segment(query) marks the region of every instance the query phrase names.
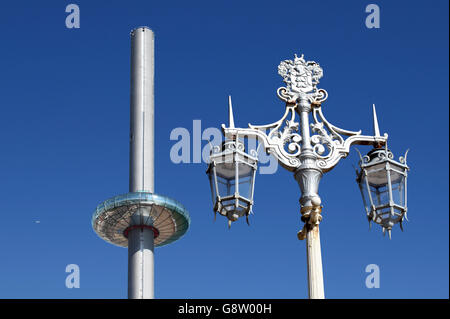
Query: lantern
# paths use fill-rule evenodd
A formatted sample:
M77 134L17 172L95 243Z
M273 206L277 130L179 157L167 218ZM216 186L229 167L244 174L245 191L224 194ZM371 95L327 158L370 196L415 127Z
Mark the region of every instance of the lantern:
M209 167L206 172L209 176L214 212L227 217L229 226L240 217L245 216L248 224L248 216L252 209L255 176L257 168L257 163L256 152L253 157L245 152L244 144L238 140L229 140L224 141L221 146L216 146L211 150Z
M404 157L400 157L398 162L394 160L392 152L386 148L375 148L369 152L366 156L362 157L359 163L360 169L357 173L357 180L363 199L369 224L372 221L382 226L383 234L387 231L391 239L391 229L398 222L403 232L402 221L407 218L407 173L409 169L406 162L407 151Z

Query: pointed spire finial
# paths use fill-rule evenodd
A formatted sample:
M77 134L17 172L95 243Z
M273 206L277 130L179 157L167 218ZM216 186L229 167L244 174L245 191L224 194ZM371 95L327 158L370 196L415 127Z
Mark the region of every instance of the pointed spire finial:
M234 128L235 127L234 122L234 118L232 106L231 96L229 94L229 100L228 98L229 106L229 126L230 128Z
M374 133L375 137L380 137L380 134L378 122L376 111L375 104L373 104L373 121Z

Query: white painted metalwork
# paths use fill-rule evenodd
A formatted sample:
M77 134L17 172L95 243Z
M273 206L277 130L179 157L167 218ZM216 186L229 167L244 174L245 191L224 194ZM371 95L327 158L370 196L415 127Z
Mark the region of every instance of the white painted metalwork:
M360 153L359 172L357 169L357 181L360 189L370 227L372 221L380 225L384 234L388 232L390 239L392 229L395 224L399 223L400 228L403 232L403 222L407 217L407 174L409 170L406 161L408 150L405 155L399 158L399 162L395 161L392 152L388 150L386 144L386 148L377 147L372 150L366 155L363 158Z
M351 131L342 129L330 123L325 117L322 111L322 104L326 101L328 94L325 90L317 87L324 71L316 61L305 61L303 54L299 58L296 54L293 60L283 60L278 67L278 72L287 86L277 89L277 96L286 103L285 112L279 120L270 124L262 125L255 125L249 124L247 128L236 128L230 98L229 103L229 126L222 124L222 129L226 139L234 145L234 152L239 152L239 140L244 137L257 139L261 144L266 152L273 155L284 168L292 172L300 187L302 195L300 199L302 219L304 226L302 230L298 232L298 239L306 239L308 263L309 298L324 298L322 267L320 245L319 224L322 219L321 213L322 209L321 200L318 194L319 183L322 175L336 166L340 159L347 156L353 144L381 146L386 145L388 134L380 135L375 106L373 106L373 114L374 136L364 135L359 131ZM216 195L212 186L214 210L218 211L217 203L221 203L220 196L214 201ZM216 146L216 151L212 151L211 160L218 155L222 155L220 147ZM210 174L211 186L214 181L214 175ZM310 113L312 120L310 124Z

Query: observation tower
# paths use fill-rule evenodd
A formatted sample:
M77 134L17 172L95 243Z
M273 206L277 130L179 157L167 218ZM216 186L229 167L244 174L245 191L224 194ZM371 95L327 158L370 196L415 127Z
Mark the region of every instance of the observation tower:
M130 104L130 162L129 193L110 198L98 205L92 217L92 226L94 230L101 238L110 243L122 247L128 247L128 299L154 299L154 247L166 245L179 239L187 232L190 222L189 214L182 204L170 198L154 193L154 32L146 27L139 27L131 31L131 81Z

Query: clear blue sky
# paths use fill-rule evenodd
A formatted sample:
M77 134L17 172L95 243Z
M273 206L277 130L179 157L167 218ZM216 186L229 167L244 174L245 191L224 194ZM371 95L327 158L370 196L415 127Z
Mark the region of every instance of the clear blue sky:
M90 224L93 209L103 200L128 191L130 29L143 25L150 26L156 33L156 192L179 200L190 212L192 223L188 234L178 242L155 250L155 293L157 298L307 298L305 243L297 240L296 233L301 227L298 201L300 194L298 186L290 173L280 168L275 175L257 175L254 212L249 228L242 219L228 231L225 218L218 218L214 224L205 164L172 164L169 153L174 142L168 139L173 128L183 127L192 132L193 119L201 120L203 128L220 126L227 118L227 95L232 93L237 126L271 123L281 117L285 106L276 98L276 89L283 84L276 71L280 61L304 52L306 59L318 61L325 71L319 87L328 90L329 98L322 108L328 120L339 127L371 133L371 104L376 103L381 131L389 133L389 145L397 159L409 147L409 220L403 233L396 226L391 242L376 225L369 231L353 168L358 160L355 150L322 180L319 191L324 204L321 232L326 298L449 298L449 211L448 188L449 184L448 1L295 1L76 1L81 11L81 29L67 29L65 8L69 1L1 2L0 7L0 146L0 189L2 230L0 234L0 298L127 298L127 250L110 245L98 238ZM368 3L377 3L381 10L381 29L367 29L365 8ZM376 263L381 269L381 288L367 290L365 266ZM65 267L72 263L80 266L81 285L80 289L67 289ZM365 153L370 148L358 147Z

